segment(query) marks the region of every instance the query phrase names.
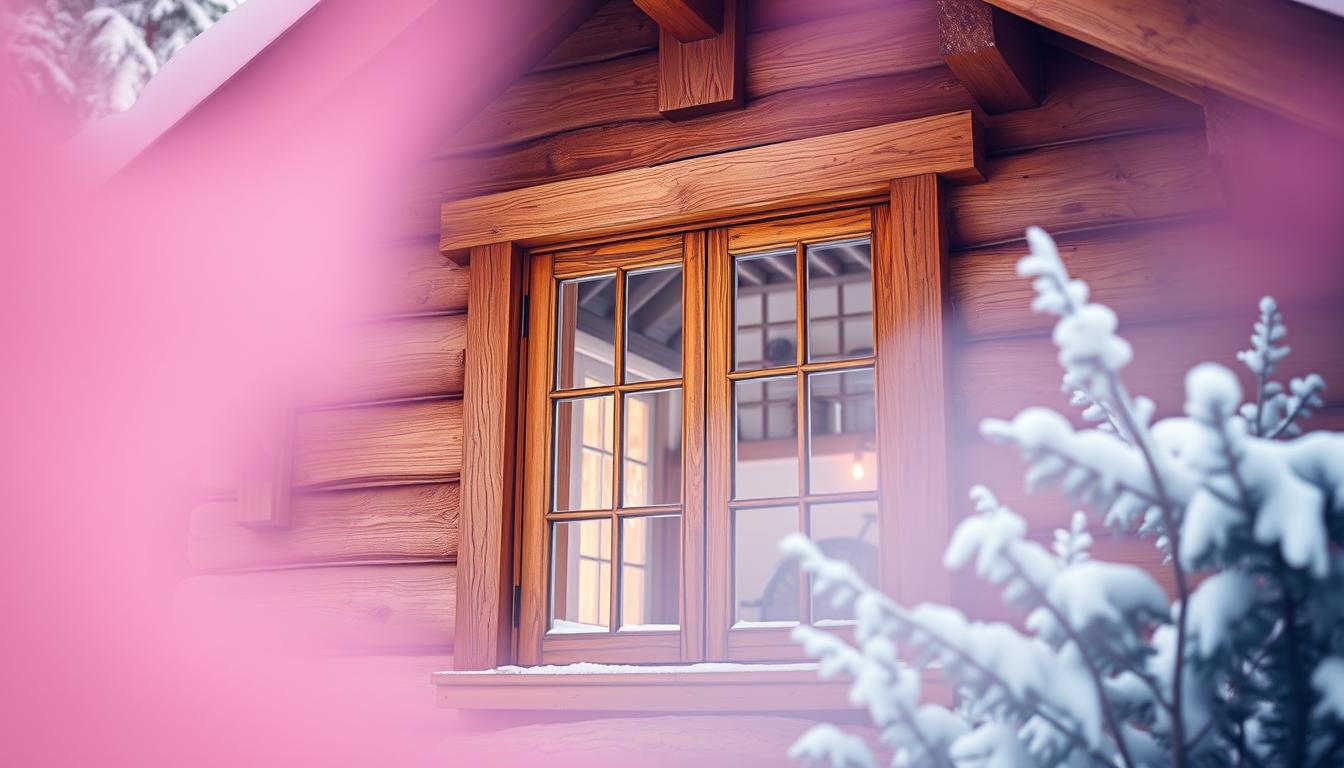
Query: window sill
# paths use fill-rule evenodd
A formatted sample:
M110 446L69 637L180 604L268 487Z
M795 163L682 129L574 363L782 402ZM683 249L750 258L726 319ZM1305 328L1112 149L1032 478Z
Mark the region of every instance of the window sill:
M847 698L848 680L821 681L815 663L759 665L724 663L644 667L588 664L529 668L509 667L479 672L438 672L433 675L439 706L461 710L675 713L760 712L821 712L853 709Z

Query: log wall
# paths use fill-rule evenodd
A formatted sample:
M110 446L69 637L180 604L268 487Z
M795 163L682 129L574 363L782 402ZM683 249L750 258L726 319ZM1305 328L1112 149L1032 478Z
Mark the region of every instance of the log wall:
M252 584L258 571L303 573L276 579L276 603L295 613L306 603L331 626L338 643L447 653L451 647L463 379L466 275L436 255L439 203L449 199L638 167L973 107L970 97L940 60L933 0L748 1L747 108L672 124L656 112L656 30L629 0L613 0L406 178L405 217L395 223L402 278L381 320L358 332L348 356L304 394L311 406L297 417L293 473L296 492L290 526L273 531L244 529L230 523L227 493L192 513L191 563L203 574L192 587L207 593L223 580ZM979 418L1011 415L1028 402L1064 405L1046 323L1028 311L1029 286L1012 274L1025 226L1038 223L1057 235L1074 274L1091 281L1095 296L1115 306L1137 351L1131 387L1155 398L1163 415L1180 409L1180 373L1198 359L1226 361L1246 342L1257 297L1268 291L1279 296L1298 357L1340 368L1337 335L1344 313L1331 307L1344 287L1342 267L1305 253L1319 276L1308 281L1292 270L1270 269L1265 244L1242 240L1229 218L1206 156L1202 110L1189 102L1069 54L1047 48L1045 100L1033 109L987 117L988 181L950 189L952 340L949 374L955 505L972 480L986 480L1029 515L1039 534L1067 520L1060 501L1030 502L1021 493L1015 458L974 438ZM1103 542L1136 562L1161 570L1148 550ZM1344 370L1322 370L1329 380L1344 382ZM395 627L384 639L370 624Z

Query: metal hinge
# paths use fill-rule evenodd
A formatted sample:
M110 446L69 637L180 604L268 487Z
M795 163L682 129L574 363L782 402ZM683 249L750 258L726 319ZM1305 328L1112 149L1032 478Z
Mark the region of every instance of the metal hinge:
M520 585L514 585L512 597L512 626L515 627L519 626L520 620L522 592Z
M529 322L530 296L525 293L522 297L520 312L520 334L522 338L527 338L528 334Z

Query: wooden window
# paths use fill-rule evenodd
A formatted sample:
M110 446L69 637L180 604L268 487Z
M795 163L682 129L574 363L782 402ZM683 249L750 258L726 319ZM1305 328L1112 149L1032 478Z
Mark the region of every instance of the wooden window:
M970 113L955 113L445 203L441 216L443 254L472 268L467 378L464 394L463 496L454 664L460 669L485 669L500 663L635 662L799 658L778 620L845 621L844 617L807 599L806 584L757 540L789 528L848 543L839 554L861 564L880 549L877 579L902 601L946 599L947 586L937 553L947 531L942 317L947 306L942 184L982 181L976 126Z
M800 659L788 631L802 621L848 631L852 616L810 596L810 584L777 550L782 536L801 530L874 583L891 585L880 551L881 531L901 526L894 503L883 503L879 414L898 407L877 366L895 336L878 337L874 307L897 299L874 288L875 226L890 208L880 203L542 253L530 256L531 358L528 365L520 660L531 663ZM704 450L704 462L685 460Z

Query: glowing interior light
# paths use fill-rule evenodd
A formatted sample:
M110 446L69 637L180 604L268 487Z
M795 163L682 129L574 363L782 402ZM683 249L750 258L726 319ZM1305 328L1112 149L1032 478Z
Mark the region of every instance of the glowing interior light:
M862 462L860 459L856 459L851 467L851 475L854 480L859 481L863 480L865 475L865 470Z

